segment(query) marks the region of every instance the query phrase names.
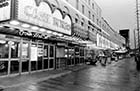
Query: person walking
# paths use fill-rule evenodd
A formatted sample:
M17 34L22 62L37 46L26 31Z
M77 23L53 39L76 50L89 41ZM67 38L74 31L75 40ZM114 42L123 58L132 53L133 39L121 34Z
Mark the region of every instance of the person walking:
M136 53L135 56L136 68L139 72L140 70L140 54L138 53Z

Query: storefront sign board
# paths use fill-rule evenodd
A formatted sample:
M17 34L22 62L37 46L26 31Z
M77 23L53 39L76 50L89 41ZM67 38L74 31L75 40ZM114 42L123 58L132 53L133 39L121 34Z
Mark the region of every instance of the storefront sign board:
M10 20L8 19L10 19L11 9L11 0L0 0L0 21Z
M70 17L67 16L67 17L63 19L62 16L62 15L59 10L55 10L53 14L51 10L51 9L47 3L42 1L42 3L41 1L38 7L35 1L37 0L18 0L18 7L17 18L22 21L32 24L42 27L50 29L56 31L56 32L60 32L66 34L71 35L71 22Z

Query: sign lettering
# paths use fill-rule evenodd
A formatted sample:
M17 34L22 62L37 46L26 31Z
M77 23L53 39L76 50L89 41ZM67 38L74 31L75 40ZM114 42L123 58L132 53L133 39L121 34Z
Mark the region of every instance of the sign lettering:
M20 36L29 37L37 38L46 39L48 38L48 36L44 34L33 32L24 31L20 31L19 34Z
M8 3L9 0L0 0L0 8L1 8L5 7L9 5L9 1Z
M57 32L59 32L71 35L71 20L69 16L66 16L63 20L62 15L59 14L60 13L60 12L56 10L56 12L55 10L53 14L52 11L50 7L46 1L42 0L18 0L18 15L17 13L18 17L17 18L22 21L36 25L42 27L53 30ZM57 13L60 15L57 16Z
M32 6L26 6L24 10L24 13L29 17L36 19L40 21L42 21L46 23L50 23L49 20L51 16L50 15L43 12L39 12L37 8L33 8Z
M0 21L2 21L10 19L11 7L11 0L0 0Z

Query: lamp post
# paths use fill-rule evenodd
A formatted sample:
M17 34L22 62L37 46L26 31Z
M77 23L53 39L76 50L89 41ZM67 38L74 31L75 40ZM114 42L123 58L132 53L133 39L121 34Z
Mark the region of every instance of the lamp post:
M137 22L137 26L138 38L138 50L140 53L140 44L139 41L140 43L139 38L139 13L138 4L138 0L136 0L136 14Z
M138 7L139 3L138 5L138 0L136 0L136 15L137 21L137 25L138 39L138 54L137 52L135 56L136 66L137 70L139 70L140 72L140 43L139 39L140 41L139 36L139 11Z
M133 32L134 32L134 47L136 50L136 37L135 28ZM136 54L136 51L135 52Z

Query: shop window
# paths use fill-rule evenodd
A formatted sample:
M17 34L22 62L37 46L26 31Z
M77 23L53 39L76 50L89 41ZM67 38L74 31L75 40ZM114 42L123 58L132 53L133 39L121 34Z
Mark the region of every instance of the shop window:
M0 76L3 75L7 75L8 71L8 61L0 61Z
M38 44L32 43L31 48L31 71L37 70L37 65L38 55L37 50L38 52L37 48L38 50L37 45Z
M77 55L78 57L79 53L79 48L77 46L75 49L75 55Z
M29 71L29 60L25 60L27 61L23 61L22 64L22 72L26 72Z
M28 50L29 48L29 44L25 42L23 42L22 47L22 58L25 59L29 57L29 50ZM20 49L20 48L19 47L19 49Z
M43 64L43 54L44 54L43 50L43 46L44 45L40 44L38 46L38 62L37 60L38 64L38 70L41 70L43 67L42 62Z
M54 59L50 59L49 64L49 68L53 68L54 66Z
M29 70L29 60L28 60L25 58L29 58L29 44L27 42L23 42L22 45L22 49L21 53L22 51L22 56L21 56L23 60L22 61L22 72L28 72Z
M80 56L84 56L84 49L80 49Z
M44 59L44 69L48 69L49 68L48 65L48 59Z
M20 72L19 71L19 61L11 61L11 65L10 72L11 74L16 73Z
M54 57L54 46L50 46L50 57Z
M20 56L18 52L19 52L20 48L19 45L21 44L18 42L11 42L11 58L18 58Z
M8 58L9 54L9 42L8 41L0 40L0 58Z
M44 57L48 57L48 45L44 45Z

